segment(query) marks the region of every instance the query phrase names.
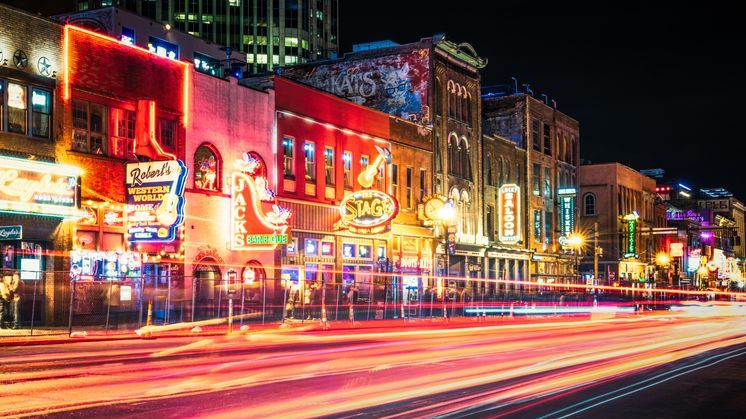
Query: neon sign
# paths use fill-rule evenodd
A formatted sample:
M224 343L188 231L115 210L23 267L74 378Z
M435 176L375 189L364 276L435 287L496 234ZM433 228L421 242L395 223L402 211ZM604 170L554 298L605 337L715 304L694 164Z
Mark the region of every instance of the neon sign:
M78 202L78 179L81 171L76 167L4 157L0 157L0 212L4 212L51 216L56 216L64 218L75 218L79 217Z
M233 173L231 177L231 189L230 248L234 250L274 250L278 245L290 243L287 231L292 210L278 206L273 192L268 189L268 181L266 177L266 166L261 158L256 152L243 153L243 159L235 161L235 165L240 171Z
M499 224L498 235L501 242L507 244L517 244L521 239L520 212L520 187L515 184L507 184L500 187L499 192Z
M639 256L637 252L637 243L636 239L637 231L637 224L639 217L637 211L632 212L634 213L624 216L624 219L627 223L627 242L626 251L624 254L624 258L638 258Z
M184 220L184 189L187 173L187 169L183 162L177 160L127 164L126 182L127 220L128 237L130 242L170 242L174 240L176 235L176 230Z
M558 190L558 195L560 202L560 226L561 236L559 242L565 247L566 240L572 233L575 229L575 214L576 190L573 188L566 188Z
M390 221L395 218L399 211L399 205L396 199L392 196L376 190L362 190L351 194L344 198L339 208L342 224L346 226L351 232L363 234L376 234L386 230Z

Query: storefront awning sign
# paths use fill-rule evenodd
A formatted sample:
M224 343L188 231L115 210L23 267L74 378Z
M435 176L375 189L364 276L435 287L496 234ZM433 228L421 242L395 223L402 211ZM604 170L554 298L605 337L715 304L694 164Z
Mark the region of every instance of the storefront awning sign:
M0 212L60 217L67 219L74 219L79 217L79 177L82 171L76 167L8 157L0 157Z

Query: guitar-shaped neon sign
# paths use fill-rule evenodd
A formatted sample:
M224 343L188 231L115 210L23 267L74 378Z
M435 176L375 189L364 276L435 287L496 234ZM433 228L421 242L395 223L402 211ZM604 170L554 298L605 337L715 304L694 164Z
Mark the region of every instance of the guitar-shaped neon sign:
M375 145L375 147L379 154L372 164L368 165L358 176L358 183L364 188L370 188L373 184L381 166L385 163L391 164L392 160L392 155L391 150Z

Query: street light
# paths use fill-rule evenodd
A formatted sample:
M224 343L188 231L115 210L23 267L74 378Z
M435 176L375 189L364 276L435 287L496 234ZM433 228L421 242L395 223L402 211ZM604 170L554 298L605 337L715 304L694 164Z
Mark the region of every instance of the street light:
M585 237L581 234L576 232L569 235L567 239L567 246L572 249L575 255L575 263L577 282L580 283L579 260L579 254L585 243Z
M670 263L671 259L669 255L667 253L663 252L659 252L656 256L656 264L662 267L666 266Z

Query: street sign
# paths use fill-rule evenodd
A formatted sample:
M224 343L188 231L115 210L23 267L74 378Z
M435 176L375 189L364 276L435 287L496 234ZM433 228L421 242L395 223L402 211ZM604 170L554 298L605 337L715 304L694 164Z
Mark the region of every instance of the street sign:
M236 271L231 270L227 272L227 293L230 298L234 297L237 291L238 275Z

